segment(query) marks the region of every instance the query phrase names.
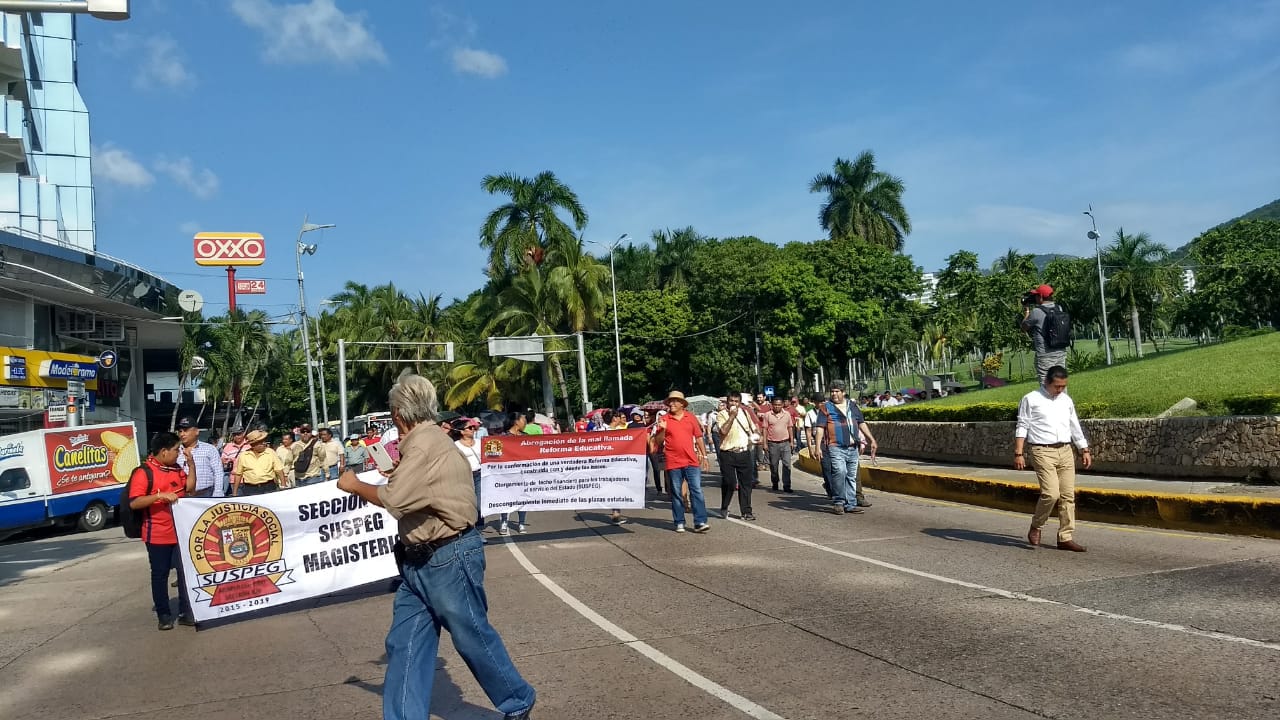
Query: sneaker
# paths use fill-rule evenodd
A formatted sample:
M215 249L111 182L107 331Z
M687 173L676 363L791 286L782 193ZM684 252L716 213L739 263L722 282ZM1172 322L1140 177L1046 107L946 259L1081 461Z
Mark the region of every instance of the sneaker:
M158 619L158 630L163 631L172 630L174 627L174 622L172 618L167 616L163 616Z
M500 525L498 531L500 535L506 536L510 534L510 529L507 522L503 521Z
M843 504L839 503L835 503L832 507L832 512L837 515L842 515L846 513L845 508Z
M534 706L531 705L523 711L516 713L508 713L503 716L503 720L530 720L531 716L531 712Z
M709 524L703 523L694 527L693 532L698 533L703 533L707 532L710 528Z
M525 524L521 523L517 527L517 532L520 534L527 534L527 528Z
M629 521L626 517L619 514L611 517L611 522L615 525L619 526L627 523Z
M196 626L196 622L193 616L183 614L178 617L178 624L183 626L192 627Z
M686 532L685 525L682 523L680 523L675 525L675 532L682 533Z
M866 512L862 507L854 506L855 507L849 507L844 511L848 514L858 514Z
M872 503L866 500L859 498L857 502L859 507L868 508L872 506Z
M487 538L485 538L482 534L480 538L482 545L487 543Z
M742 516L742 519L746 521L756 521L757 517L753 514L749 513Z
M729 510L726 508L722 508L719 512L721 519L729 519Z

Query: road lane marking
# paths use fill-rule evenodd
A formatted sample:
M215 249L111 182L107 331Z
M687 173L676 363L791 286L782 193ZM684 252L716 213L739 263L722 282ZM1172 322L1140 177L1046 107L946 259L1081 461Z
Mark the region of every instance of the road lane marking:
M894 571L1010 599L1036 604L1051 605L1090 615L1147 627L1151 627L1258 648L1280 651L1280 643L1269 642L1176 624L1124 615L984 585L911 568L833 548L814 542L790 536L755 524L733 519L728 521L768 535L822 551Z
M553 581L531 562L509 537L504 542L519 564L535 579L554 595L581 615L625 645L638 652L692 685L717 698L757 720L786 720L783 717L707 678L639 639L592 609Z

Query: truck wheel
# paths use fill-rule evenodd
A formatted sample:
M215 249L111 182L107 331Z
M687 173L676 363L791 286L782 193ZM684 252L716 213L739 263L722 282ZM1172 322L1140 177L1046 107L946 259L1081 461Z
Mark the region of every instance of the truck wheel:
M100 530L104 528L107 522L107 518L108 514L107 509L103 504L95 502L86 507L79 517L77 525L80 530L86 532L91 532Z

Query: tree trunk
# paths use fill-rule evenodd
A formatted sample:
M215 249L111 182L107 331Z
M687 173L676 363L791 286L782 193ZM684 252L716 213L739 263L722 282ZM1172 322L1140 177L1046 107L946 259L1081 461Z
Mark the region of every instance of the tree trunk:
M183 388L186 383L186 376L180 376L179 388L177 390L173 412L171 418L170 428L169 429L171 432L175 430L181 402Z
M562 365L559 361L558 356L552 356L553 365L558 379L564 402L566 413L566 422L572 425L574 418L571 405L567 383Z
M1140 360L1143 356L1142 341L1140 330L1139 313L1135 303L1131 301L1131 318L1133 337L1136 351L1136 355Z

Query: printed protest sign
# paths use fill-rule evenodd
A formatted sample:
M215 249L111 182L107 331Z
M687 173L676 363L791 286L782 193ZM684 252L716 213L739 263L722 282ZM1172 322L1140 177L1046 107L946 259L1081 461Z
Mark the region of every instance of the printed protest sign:
M531 511L630 508L644 508L645 497L647 429L525 436L519 435L487 436L482 441L481 489L482 515L521 510Z
M338 490L334 483L325 483L243 498L183 498L173 506L188 593L196 621L205 621L276 606L390 578L398 574L392 550L397 537L397 521L384 510L360 498Z

